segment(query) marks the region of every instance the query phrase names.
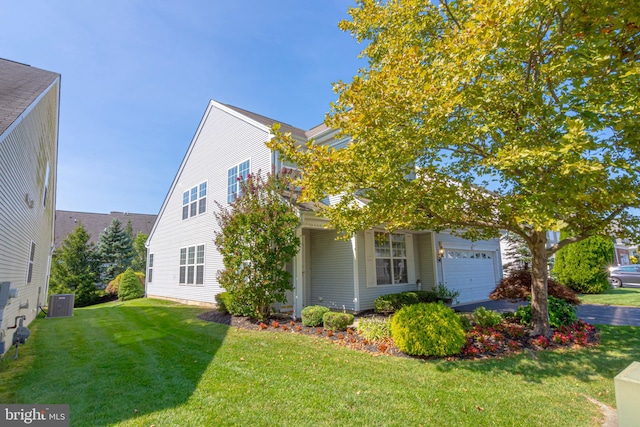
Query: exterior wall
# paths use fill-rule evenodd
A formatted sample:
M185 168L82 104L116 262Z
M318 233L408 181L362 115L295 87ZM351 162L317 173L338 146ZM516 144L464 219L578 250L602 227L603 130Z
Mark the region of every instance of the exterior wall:
M359 311L364 311L374 309L373 303L376 297L387 294L409 291L415 291L417 288L415 283L405 284L396 284L367 287L367 274L365 242L364 232L359 232L356 236L358 258L359 306ZM419 262L416 262L416 275L420 270L418 267ZM414 243L414 255L416 246ZM421 279L424 284L425 282Z
M13 288L18 289L18 297L10 300L4 310L0 310L0 341L4 340L8 351L14 332L6 328L14 325L16 316L26 315L26 325L36 317L39 305L45 305L48 288L48 279L52 246L56 190L59 99L60 81L58 77L51 86L26 111L17 124L11 126L0 137L0 282L11 282ZM32 241L36 243L31 282L27 284L27 275ZM47 174L47 163L49 167L46 197L44 193Z
M215 295L223 291L216 279L217 271L223 268L222 259L213 242L217 224L213 213L216 208L214 201L227 205L227 173L229 168L246 160L251 159L250 169L253 174L259 170L268 173L271 169L271 154L264 143L270 136L266 128L212 101L208 107L164 203L148 242L148 253L154 256L152 282L147 283L147 296L153 296L206 303L215 303ZM180 248L205 244L204 285L179 285L179 262ZM207 212L182 221L182 192L207 180Z
M421 290L429 290L437 285L436 266L436 257L435 248L433 240L433 233L416 234L414 239L416 251L416 265L418 269L416 276L422 283Z
M351 241L336 240L337 233L332 230L310 230L309 235L310 255L310 262L307 269L307 273L310 278L310 296L309 305L322 305L334 309L357 311L354 299L354 275L353 252Z

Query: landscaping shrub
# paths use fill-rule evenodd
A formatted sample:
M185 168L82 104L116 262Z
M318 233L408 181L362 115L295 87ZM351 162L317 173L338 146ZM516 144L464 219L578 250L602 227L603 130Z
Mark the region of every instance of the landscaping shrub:
M144 297L144 287L140 282L139 278L131 268L128 268L123 274L120 283L118 294L118 298L123 301Z
M508 276L500 281L497 287L489 296L491 300L497 300L504 299L512 301L525 301L529 299L531 294L531 270L518 270L513 272ZM558 283L551 279L548 279L548 295L560 299L564 300L570 304L577 305L581 303L574 291L567 287Z
M222 292L218 294L216 294L215 299L218 307L218 311L222 312L223 313L230 313L229 307L232 305L231 296L228 292Z
M578 319L575 306L572 305L563 300L549 296L548 298L549 316L550 326L554 328L559 328L563 326L568 326L576 322ZM527 325L531 325L531 308L530 304L525 306L520 306L515 312L515 317L520 320L520 322Z
M478 307L473 312L476 323L480 326L485 327L491 327L499 325L503 321L503 317L497 312L492 310L489 310L484 307Z
M450 308L440 303L422 303L403 307L393 316L391 324L392 336L398 349L405 353L413 355L436 356L445 356L459 353L466 341L465 333L458 315Z
M124 272L117 276L111 281L110 281L105 290L105 294L118 295L121 281L124 274ZM144 288L145 278L145 274L141 272L134 272L143 286Z
M399 293L382 295L374 300L374 310L379 313L390 314L395 312L405 306L413 304L433 302L437 302L438 298L437 294L431 291L411 291Z
M612 239L608 236L600 236L596 235L564 247L557 252L553 272L559 282L579 293L592 294L602 293L609 288L608 274L605 268L613 262L614 245ZM568 237L563 232L561 238Z
M471 330L473 328L472 321L473 317L474 317L472 313L457 313L459 317L464 330L467 331Z
M308 306L304 308L301 313L303 325L312 327L317 326L323 323L323 315L331 310L328 308L323 306L319 306Z
M346 330L348 326L352 325L354 320L354 316L348 313L330 312L326 312L322 317L324 329L334 331L339 331Z
M371 341L380 341L391 337L391 318L380 318L372 317L370 318L361 318L358 323L357 329L359 334L365 339Z

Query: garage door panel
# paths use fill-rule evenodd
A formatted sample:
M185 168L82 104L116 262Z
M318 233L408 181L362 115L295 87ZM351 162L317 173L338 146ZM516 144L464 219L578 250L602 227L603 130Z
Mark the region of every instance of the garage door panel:
M487 299L489 294L495 289L496 279L496 274L494 264L494 258L495 254L491 252L455 250L446 250L442 261L444 273L444 279L448 288L457 290L461 293L458 298L460 303Z

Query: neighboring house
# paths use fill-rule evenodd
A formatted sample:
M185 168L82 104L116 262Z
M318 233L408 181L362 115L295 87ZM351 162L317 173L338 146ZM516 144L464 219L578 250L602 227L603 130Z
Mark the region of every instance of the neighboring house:
M505 231L500 240L500 247L502 263L502 266L505 271L524 267L523 265L518 265L520 264L519 260L512 256L513 252L517 252L516 247L509 241L508 237L514 233ZM547 240L546 247L548 248L556 244L560 241L560 232L556 231L547 231L546 234ZM555 260L555 253L549 259L547 264L550 271L553 267Z
M615 238L614 241L614 259L613 261L614 265L627 265L631 264L630 256L637 256L638 250L638 245L625 239Z
M59 111L60 99L60 75L0 58L0 322L0 355L8 350L12 343L14 325L22 315L25 327L36 317L39 305L45 304L48 288L48 280L53 242L54 219L56 192ZM8 298L8 290L17 289L17 297Z
M460 291L460 302L485 300L502 276L499 239L475 242L459 238L447 233L437 233L426 230L398 230L388 240L374 238L383 228L356 233L349 241L336 240L336 231L325 228L327 221L305 206L300 206L301 225L297 231L301 241L301 249L290 267L293 277L294 291L289 294L289 301L280 308L299 314L304 306L317 304L357 312L372 309L374 299L380 295L418 289L429 289L441 282ZM277 152L271 152L266 146L274 120L232 106L211 101L208 106L163 204L147 243L148 251L147 296L198 304L215 304L215 294L223 291L216 278L216 273L224 267L213 241L216 222L214 216L215 202L228 203L238 192L238 179L259 171L267 172L289 166L282 163ZM302 143L313 137L317 142L340 148L346 144L347 139L335 140L336 131L321 125L307 131L282 123L281 130L290 133Z
M108 214L56 210L55 217L55 247L59 248L67 235L75 230L80 222L91 236L89 242L97 244L100 234L112 223L113 219L118 219L122 224L123 229L126 229L128 223L131 223L133 238L139 233L149 234L158 215L132 213L126 212L111 212Z

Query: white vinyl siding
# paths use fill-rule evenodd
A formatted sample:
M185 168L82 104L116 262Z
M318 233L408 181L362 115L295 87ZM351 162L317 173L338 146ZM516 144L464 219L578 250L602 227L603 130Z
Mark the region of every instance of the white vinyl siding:
M16 316L26 316L25 327L36 317L38 304L45 304L48 290L49 258L53 241L53 230L56 192L59 91L59 78L55 80L52 84L0 137L0 281L11 283L11 287L18 290L18 297L3 310L0 331L13 324ZM49 164L49 184L46 197L42 194L47 180L47 164ZM11 342L11 333L5 337L8 351ZM31 269L30 284L26 284ZM28 305L29 309L19 308Z
M184 221L180 218L183 204L183 192L191 190L196 183L207 182L207 210L216 209L214 201L224 203L227 199L227 169L249 159L252 170L271 171L271 153L265 144L269 137L269 129L260 126L212 101L206 111L164 202L148 242L148 251L154 254L153 283L148 283L147 292L149 297L163 297L185 302L215 304L215 295L225 290L218 284L216 272L224 268L221 257L214 244L206 244L204 250L204 263L201 268L203 284L198 286L179 286L179 269L178 263L179 249L203 242L211 242L218 227L214 215L199 215ZM197 268L194 272L194 282L198 275Z
M337 234L334 230L311 230L310 235L310 297L306 305L321 305L340 310L355 310L354 295L354 280L353 249L350 241L336 240Z

